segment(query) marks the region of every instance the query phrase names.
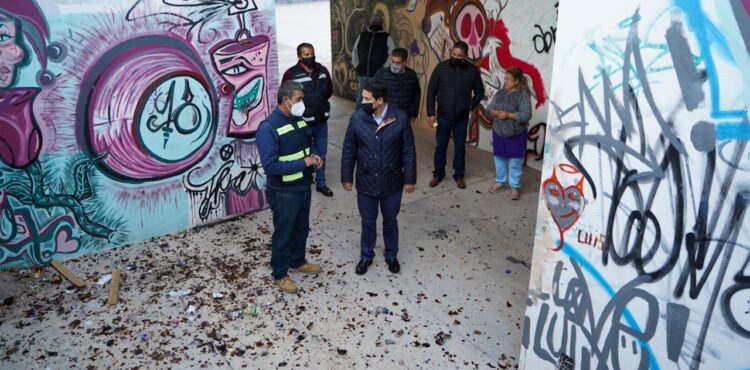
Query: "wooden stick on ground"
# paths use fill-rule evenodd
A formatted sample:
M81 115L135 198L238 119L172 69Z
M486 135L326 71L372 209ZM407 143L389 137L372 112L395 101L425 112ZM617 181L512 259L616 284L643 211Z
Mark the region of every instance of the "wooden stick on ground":
M119 287L121 279L121 269L112 269L112 278L110 282L110 286L109 295L107 303L108 306L116 305L118 302Z
M79 278L71 271L67 268L59 261L52 261L51 264L52 267L65 278L80 289L84 289L87 285L84 281Z

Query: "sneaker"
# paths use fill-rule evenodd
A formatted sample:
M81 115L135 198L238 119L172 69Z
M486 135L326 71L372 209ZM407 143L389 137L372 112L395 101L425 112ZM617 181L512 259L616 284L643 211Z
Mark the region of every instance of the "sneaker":
M437 186L442 180L442 179L435 177L433 177L430 181L428 185L429 187L433 188Z
M511 199L514 200L519 200L520 198L520 194L519 189L513 188L511 190Z
M388 266L389 271L392 273L399 273L400 271L400 265L397 259L393 258L394 259L386 259L386 262Z
M297 273L304 273L313 274L317 273L321 271L321 266L318 264L308 263L306 263L301 266L297 268L289 268L290 272Z
M507 189L506 185L495 182L489 189L489 193L494 194L498 193Z
M332 197L333 195L333 193L331 189L326 186L321 186L323 187L316 187L316 191L322 194L327 197Z
M357 275L362 275L366 273L368 269L368 268L372 263L372 261L370 261L360 260L356 267L355 271Z
M274 283L283 291L287 293L296 293L298 290L298 288L294 282L287 276L284 277L279 279L274 279Z
M458 178L455 180L459 189L464 189L466 188L466 184L463 178Z

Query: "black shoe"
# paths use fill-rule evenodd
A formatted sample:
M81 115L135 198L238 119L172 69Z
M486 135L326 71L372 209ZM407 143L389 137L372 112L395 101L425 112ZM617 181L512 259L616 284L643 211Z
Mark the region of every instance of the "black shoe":
M316 187L316 191L323 194L324 196L328 197L332 197L333 195L333 193L331 189L326 186L322 186L324 187Z
M399 273L400 271L400 265L397 259L393 258L394 259L386 259L386 262L388 266L389 271L392 273Z
M366 273L368 268L372 263L372 261L370 261L360 260L356 267L355 271L357 275L362 275Z

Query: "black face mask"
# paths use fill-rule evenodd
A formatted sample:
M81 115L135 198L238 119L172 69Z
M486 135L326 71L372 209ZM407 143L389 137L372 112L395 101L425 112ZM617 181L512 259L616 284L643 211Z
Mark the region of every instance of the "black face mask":
M464 59L459 59L451 57L449 61L449 64L453 67L458 67L463 65L465 61Z
M301 62L306 66L309 67L313 67L315 63L315 56L311 57L305 58L301 58Z
M379 25L371 25L370 28L373 32L376 32L383 31L383 26Z
M371 115L372 114L375 112L375 108L374 108L372 103L363 103L361 106L364 112Z

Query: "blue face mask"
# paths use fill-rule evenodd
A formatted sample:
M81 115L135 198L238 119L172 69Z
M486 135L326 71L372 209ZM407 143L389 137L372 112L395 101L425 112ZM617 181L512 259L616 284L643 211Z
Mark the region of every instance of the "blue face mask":
M398 64L390 64L390 68L391 72L395 74L399 74L403 72L404 70L402 66Z

